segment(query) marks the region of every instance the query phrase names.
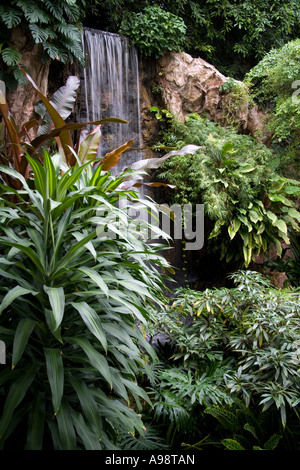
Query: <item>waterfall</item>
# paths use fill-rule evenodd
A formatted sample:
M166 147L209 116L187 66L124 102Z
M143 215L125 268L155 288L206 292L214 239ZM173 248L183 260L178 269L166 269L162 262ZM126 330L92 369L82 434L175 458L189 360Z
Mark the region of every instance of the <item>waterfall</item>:
M120 146L134 137L134 143L131 150L123 154L118 165L118 170L141 158L141 151L135 150L142 147L141 119L140 114L139 85L138 57L136 49L126 38L117 34L105 32L85 27L82 34L83 47L86 59L86 66L83 71L82 84L83 94L80 115L80 121L89 121L101 119L107 117L117 117L130 122L126 124L109 123L102 126L102 138L98 156L100 157Z

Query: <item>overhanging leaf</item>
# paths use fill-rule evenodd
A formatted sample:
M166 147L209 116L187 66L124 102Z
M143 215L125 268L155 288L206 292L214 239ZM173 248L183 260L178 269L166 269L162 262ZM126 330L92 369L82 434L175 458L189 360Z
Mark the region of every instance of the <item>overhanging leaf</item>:
M123 152L132 146L134 139L131 139L131 140L127 142L118 148L111 152L106 154L103 158L101 162L103 172L109 170L117 164Z

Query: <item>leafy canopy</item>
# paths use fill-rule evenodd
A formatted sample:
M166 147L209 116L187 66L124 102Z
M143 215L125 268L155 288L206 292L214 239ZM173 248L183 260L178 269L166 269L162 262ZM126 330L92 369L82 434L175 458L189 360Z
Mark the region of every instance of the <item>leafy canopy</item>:
M300 6L298 0L288 0L284 2L280 0L261 0L253 2L252 0L167 0L163 2L142 0L137 4L134 0L93 0L91 12L86 19L87 25L93 23L94 27L117 32L124 18L133 15L134 17L146 7L150 6L159 6L165 11L180 17L184 22L187 29L184 50L195 57L199 56L212 63L226 75L242 78L245 72L259 60L273 47L281 47L285 42L299 37L299 22Z
M132 40L134 45L138 47L145 56L154 56L157 58L162 55L167 51L179 50L183 43L186 31L186 27L183 20L179 17L156 6L149 6L144 9L142 13L130 13L122 21L119 31L122 34L126 35Z

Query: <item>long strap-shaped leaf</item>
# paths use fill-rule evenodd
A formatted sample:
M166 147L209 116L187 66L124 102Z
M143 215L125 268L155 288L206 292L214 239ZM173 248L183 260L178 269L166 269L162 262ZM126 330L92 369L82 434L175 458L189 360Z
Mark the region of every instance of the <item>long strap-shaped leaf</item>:
M79 313L84 322L93 335L98 339L106 352L107 352L107 341L106 336L101 323L100 319L95 310L91 307L85 302L77 302L79 303L72 302L71 304Z
M44 348L44 352L46 360L47 373L52 394L52 402L54 410L54 414L57 414L60 408L61 402L63 396L64 382L64 370L62 358L61 354L59 349Z
M89 424L96 430L98 438L101 438L102 432L102 421L98 406L96 401L93 395L85 383L77 381L76 379L69 374L68 378L74 389L75 390L81 405L82 410Z
M12 368L14 368L23 354L29 338L35 326L36 322L30 319L21 319L17 327L14 339L13 347L12 362Z
M109 366L107 361L105 357L96 350L87 339L83 338L75 337L67 338L70 343L77 344L82 348L88 358L90 363L95 369L99 371L102 376L109 384L112 388L112 380Z
M43 395L40 393L38 393L35 399L33 407L29 415L28 430L27 437L26 450L42 450L43 444L44 429L45 417L45 401Z

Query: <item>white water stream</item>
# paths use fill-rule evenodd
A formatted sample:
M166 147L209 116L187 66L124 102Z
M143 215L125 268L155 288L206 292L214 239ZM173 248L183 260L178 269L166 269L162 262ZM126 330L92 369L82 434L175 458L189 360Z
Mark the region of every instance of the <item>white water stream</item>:
M86 61L82 87L85 99L85 108L80 117L80 121L92 121L108 117L116 117L127 120L128 124L109 123L102 126L102 137L99 156L103 156L134 137L133 149L141 149L142 143L139 90L139 76L137 51L125 37L118 35L84 27L82 38ZM141 158L141 151L131 150L123 154L118 165L118 170Z

